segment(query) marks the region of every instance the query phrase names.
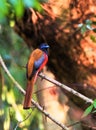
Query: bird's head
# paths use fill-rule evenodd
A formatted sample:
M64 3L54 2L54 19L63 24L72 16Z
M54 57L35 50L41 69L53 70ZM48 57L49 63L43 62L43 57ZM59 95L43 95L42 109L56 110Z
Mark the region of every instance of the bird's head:
M46 53L47 54L48 54L48 50L49 46L47 43L43 43L39 46L39 50L40 49Z

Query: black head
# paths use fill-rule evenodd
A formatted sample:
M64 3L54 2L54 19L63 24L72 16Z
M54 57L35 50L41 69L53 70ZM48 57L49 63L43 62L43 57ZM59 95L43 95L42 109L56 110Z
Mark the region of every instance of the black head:
M49 46L47 43L43 43L39 46L39 50L40 49L46 53L47 54L48 54L48 50Z

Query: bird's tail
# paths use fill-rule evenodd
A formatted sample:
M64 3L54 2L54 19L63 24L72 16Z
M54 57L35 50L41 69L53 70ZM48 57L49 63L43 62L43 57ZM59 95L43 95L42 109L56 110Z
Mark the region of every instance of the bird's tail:
M23 109L29 109L31 106L31 101L32 95L34 84L34 77L29 81L28 79L27 85L25 97L23 107Z

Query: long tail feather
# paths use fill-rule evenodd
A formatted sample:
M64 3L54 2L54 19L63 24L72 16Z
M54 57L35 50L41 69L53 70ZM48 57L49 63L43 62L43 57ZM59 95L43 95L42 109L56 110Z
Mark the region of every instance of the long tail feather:
M27 84L26 92L24 102L23 109L29 109L31 106L31 101L32 95L34 84L34 78L31 79L33 80L28 81Z

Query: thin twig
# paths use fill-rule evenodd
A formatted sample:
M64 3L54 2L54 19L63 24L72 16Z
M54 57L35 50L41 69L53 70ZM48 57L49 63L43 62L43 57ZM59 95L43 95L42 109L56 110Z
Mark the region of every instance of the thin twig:
M71 127L80 123L82 122L79 121L77 121L68 125L67 126L67 127Z
M34 92L33 94L36 94L42 91L46 91L48 89L52 88L56 88L56 86L52 86L50 87L45 87L47 88L40 89Z
M66 126L55 119L46 111L42 108L44 107L42 107L32 99L31 101L34 106L46 116L55 123L63 129L65 130L69 130L70 129L66 127ZM4 70L12 81L14 83L21 93L25 95L26 92L25 91L19 84L12 76L6 66L1 56L0 57L0 63Z
M31 116L32 112L33 111L31 111L24 120L18 122L15 128L13 129L16 130L17 130L18 126L25 121Z
M71 93L77 96L82 99L88 103L93 103L93 100L85 96L71 88L66 85L63 84L53 79L49 78L49 77L44 75L43 73L39 73L39 76L44 79L45 79L50 82L61 88L66 90Z

